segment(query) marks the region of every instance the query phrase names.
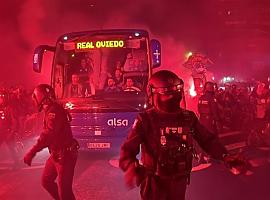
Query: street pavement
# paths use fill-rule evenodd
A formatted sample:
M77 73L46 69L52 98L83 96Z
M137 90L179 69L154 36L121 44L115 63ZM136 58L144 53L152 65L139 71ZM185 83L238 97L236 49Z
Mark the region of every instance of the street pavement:
M211 164L197 165L192 173L190 185L188 187L186 196L187 200L238 200L242 199L249 200L270 200L270 194L269 186L270 182L270 172L269 151L260 150L249 148L245 148L244 152L248 158L252 161L253 169L253 173L245 176L243 175L236 176L232 174L220 163L212 160ZM138 188L129 191L124 184L123 173L118 167L118 152L80 152L74 179L74 190L77 200L135 200L139 199L139 192ZM21 168L16 170L11 169L12 162L5 147L1 145L0 152L0 200L50 200L51 198L41 186L40 181L43 166L45 161L49 153L45 150L39 153L35 158L32 167L27 167L22 163ZM21 155L23 155L28 146L22 150Z

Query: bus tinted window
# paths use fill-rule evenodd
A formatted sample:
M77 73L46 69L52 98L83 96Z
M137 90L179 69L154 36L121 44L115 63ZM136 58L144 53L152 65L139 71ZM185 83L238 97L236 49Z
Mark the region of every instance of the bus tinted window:
M146 38L131 38L128 36L108 35L88 36L73 38L65 42L62 41L57 44L55 65L54 68L54 87L58 86L57 96L60 98L81 98L93 96L99 94L110 93L133 92L140 92L145 91L145 89L148 77L148 70L147 49ZM58 66L61 64L62 68Z

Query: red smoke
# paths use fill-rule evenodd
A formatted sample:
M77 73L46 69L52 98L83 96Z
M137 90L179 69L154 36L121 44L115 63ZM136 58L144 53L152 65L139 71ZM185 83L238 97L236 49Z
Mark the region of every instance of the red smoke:
M7 85L22 84L29 87L42 82L50 82L50 71L51 59L44 59L44 64L42 74L37 74L32 71L32 61L33 51L36 46L40 44L45 44L54 45L59 35L68 32L106 28L143 28L153 33L150 35L162 41L163 61L162 67L173 70L180 75L183 73L180 67L183 61L185 48L181 43L164 33L163 25L156 24L160 18L164 4L157 4L150 10L151 4L143 1L135 5L129 4L126 1L118 0L113 3L106 1L81 1L69 0L65 1L41 0L25 0L14 3L5 3L3 9L11 9L15 7L18 9L12 15L6 14L8 19L13 20L6 20L1 26L2 44L1 57L2 63L0 76L1 80L7 83Z

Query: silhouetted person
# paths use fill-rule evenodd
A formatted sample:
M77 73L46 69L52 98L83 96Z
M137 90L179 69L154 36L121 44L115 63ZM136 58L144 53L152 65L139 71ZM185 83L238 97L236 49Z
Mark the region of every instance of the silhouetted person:
M105 92L110 93L119 92L122 90L118 87L117 87L113 78L108 78L107 85L104 90Z
M8 94L5 90L1 89L0 92L0 145L4 143L6 143L7 146L11 154L12 160L13 158L14 163L13 167L17 169L19 162L19 160L16 148L16 137L18 133L19 124L18 121L17 117L15 116L16 114L13 107L8 103Z
M72 185L74 173L78 152L78 142L73 138L70 123L71 118L68 112L61 105L56 102L55 93L52 87L46 84L39 84L34 90L33 95L33 99L39 111L45 111L43 130L37 141L24 157L24 162L31 167L32 161L36 154L45 148L49 148L50 156L46 162L43 172L42 179L42 185L50 194L55 200L76 200L72 190ZM56 183L56 178L59 181Z
M64 95L64 97L69 98L83 97L83 88L82 84L79 83L79 76L76 74L72 74L72 75L71 79L72 77L71 83L67 84L65 88Z
M127 78L126 83L123 90L126 91L142 91L137 87L136 87L132 78Z

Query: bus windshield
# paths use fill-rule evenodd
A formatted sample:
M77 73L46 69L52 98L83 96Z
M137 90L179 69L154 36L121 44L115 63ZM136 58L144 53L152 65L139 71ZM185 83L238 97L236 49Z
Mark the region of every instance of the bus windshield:
M57 42L56 51L52 73L53 77L52 82L55 89L56 95L58 99L73 98L89 98L98 96L109 97L113 97L126 96L126 94L141 93L145 93L149 70L147 37L143 36L132 36L128 34L84 34L79 36L69 37L65 37Z

